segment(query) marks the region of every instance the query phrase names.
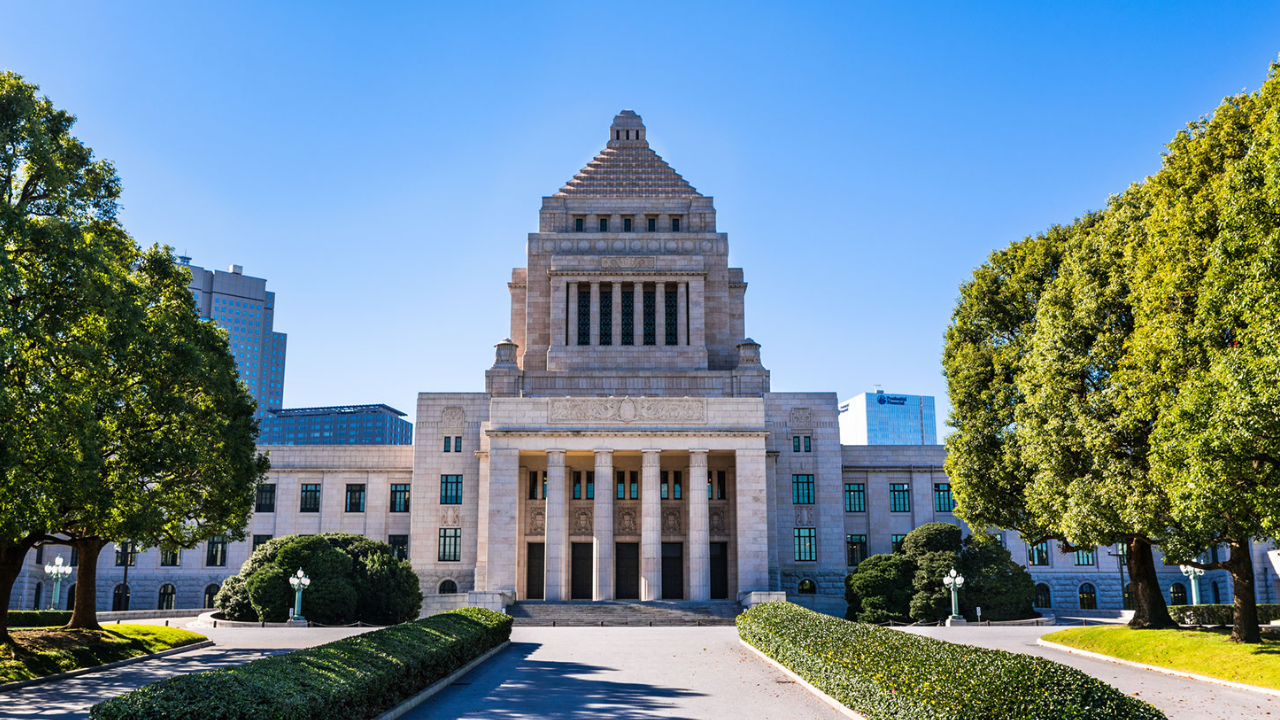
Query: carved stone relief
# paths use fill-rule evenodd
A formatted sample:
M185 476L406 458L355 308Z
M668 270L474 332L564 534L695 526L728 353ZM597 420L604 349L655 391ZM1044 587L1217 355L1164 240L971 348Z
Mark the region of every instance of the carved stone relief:
M790 415L790 427L793 429L813 429L812 409L805 407L792 408Z
M673 509L667 509L662 512L662 533L672 535L681 533L680 511Z
M706 423L706 401L701 398L577 398L550 398L548 408L548 421L555 423L615 423Z
M443 409L441 422L443 426L450 427L459 427L463 425L465 421L465 410L461 407L451 406Z
M719 507L713 507L709 509L709 532L713 535L727 535L727 524L724 509Z
M655 259L650 256L624 256L620 257L612 256L606 256L601 258L601 268L608 269L628 269L651 268L655 267Z
M580 535L589 535L593 533L593 511L588 508L574 510L574 516L573 533Z
M619 535L638 535L639 531L636 513L635 509L619 507L617 512L615 533Z
M455 507L447 507L441 509L440 516L440 527L461 527L462 523L460 508Z
M798 527L814 527L814 512L812 507L804 506L800 506L795 508L795 525Z
M531 508L529 515L529 521L527 527L528 534L535 535L545 533L545 511L541 508Z

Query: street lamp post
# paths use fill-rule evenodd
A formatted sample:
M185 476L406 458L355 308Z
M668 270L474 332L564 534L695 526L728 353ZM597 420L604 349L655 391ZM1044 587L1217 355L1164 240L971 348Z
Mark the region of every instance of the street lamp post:
M55 559L54 563L45 565L45 574L53 580L53 590L50 602L50 610L56 610L58 599L60 595L60 587L62 580L71 574L72 569L69 565L65 565L60 554Z
M301 614L301 600L303 591L310 585L310 578L306 576L303 570L299 568L294 576L290 576L289 581L290 585L295 589L295 604L293 616L290 620L301 622L305 620Z
M1188 577L1191 588L1191 593L1192 605L1200 605L1200 597L1199 578L1204 575L1205 570L1181 564L1180 569L1183 574Z
M946 622L947 626L966 624L966 622L959 612L958 593L963 586L965 578L952 568L948 574L944 576L943 581L944 585L950 590L952 601L952 613Z

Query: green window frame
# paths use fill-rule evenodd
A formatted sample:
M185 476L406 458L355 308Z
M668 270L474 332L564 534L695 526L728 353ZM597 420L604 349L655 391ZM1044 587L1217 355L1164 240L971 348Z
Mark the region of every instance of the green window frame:
M399 560L408 560L409 542L409 535L397 534L388 536L388 543L391 548L391 552L392 556Z
M115 551L115 567L136 566L136 560L138 552L136 543L129 541L117 543Z
M1050 563L1050 559L1048 541L1044 541L1033 545L1028 544L1028 564L1031 566L1048 567Z
M1074 554L1074 564L1077 566L1093 566L1095 563L1094 550L1076 550Z
M892 553L900 553L902 550L902 546L907 536L904 534L895 534L891 536Z
M844 483L845 509L846 512L866 512L866 506L865 483Z
M258 485L256 493L255 512L262 513L271 513L275 511L276 491L276 485L272 483L265 483Z
M814 476L811 474L793 474L793 504L814 504Z
M461 558L460 555L461 528L439 528L439 539L438 562L459 562Z
M462 503L463 481L463 475L441 475L441 489L440 504L445 505L459 505Z
M225 567L227 563L227 541L226 536L218 535L210 538L207 547L206 566L211 567Z
M797 453L801 452L801 440L800 436L793 436L793 452Z
M167 549L162 548L160 554L160 565L163 567L177 567L181 566L181 548Z
M389 511L393 513L405 513L410 511L410 500L411 484L405 483L397 483L391 485L390 494L390 506Z
M867 558L867 539L865 535L857 534L846 534L847 566L852 568L858 566L862 560Z
M252 540L252 551L256 551L260 546L273 539L273 535L269 534L254 534Z
M910 483L890 483L890 511L897 513L907 513L911 511L910 502Z
M318 513L320 510L321 498L321 484L311 484L305 483L300 485L300 501L299 512L304 513Z
M365 510L366 484L346 484L346 496L345 511L351 513L363 513Z
M816 562L816 528L794 528L794 559L798 562Z
M955 503L951 490L950 483L934 483L934 489L935 509L937 512L950 513L954 511Z

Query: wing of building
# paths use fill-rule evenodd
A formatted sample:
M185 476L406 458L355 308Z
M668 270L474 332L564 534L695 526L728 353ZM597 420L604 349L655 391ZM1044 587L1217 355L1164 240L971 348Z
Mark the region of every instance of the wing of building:
M270 446L273 469L249 529L255 543L277 535L344 531L389 541L417 570L430 608L468 602L494 606L535 599L740 599L753 592L783 592L841 608L845 576L864 556L890 552L912 528L931 521L956 522L942 447L934 443L932 405L920 398L902 430L907 444L843 445L840 440L839 403L835 392L772 393L761 346L746 336L744 271L729 265L730 238L718 230L713 198L701 194L650 148L640 116L626 109L612 121L603 150L540 207L537 230L526 237L527 265L511 271L511 322L477 393L420 393L412 446ZM1045 594L1041 604L1088 609L1121 606L1121 575L1106 551L1070 556L1029 547L1013 536L1005 539L1015 559L1030 564ZM179 582L179 605L197 605L249 555L251 542L188 553L187 566L165 568L145 552L132 575L136 608L165 582ZM120 580L119 569L100 568L105 599ZM1209 584L1225 599L1228 589L1220 574L1202 579ZM1275 575L1269 570L1259 601L1271 601ZM1178 571L1166 568L1172 593Z

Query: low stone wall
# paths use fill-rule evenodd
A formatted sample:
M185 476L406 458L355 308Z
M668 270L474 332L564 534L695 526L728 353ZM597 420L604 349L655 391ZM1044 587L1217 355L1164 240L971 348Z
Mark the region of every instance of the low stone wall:
M424 596L420 613L420 617L426 617L461 608L469 605L469 596L465 593L456 593L441 595L430 595Z

